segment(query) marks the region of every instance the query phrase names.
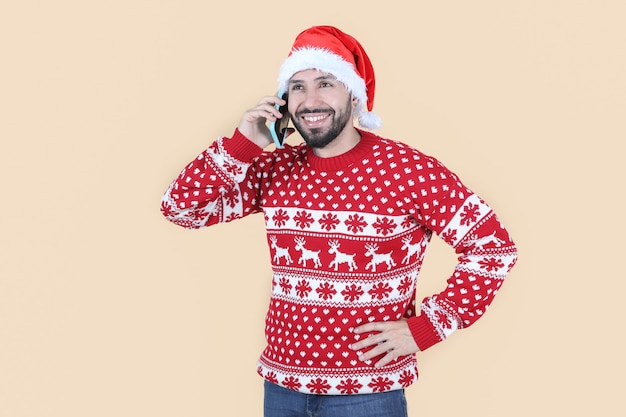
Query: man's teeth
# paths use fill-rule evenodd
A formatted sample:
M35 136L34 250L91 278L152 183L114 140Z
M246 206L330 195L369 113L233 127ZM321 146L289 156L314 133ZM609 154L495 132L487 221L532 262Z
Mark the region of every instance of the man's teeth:
M312 122L315 122L323 119L327 116L325 115L321 116L304 116L305 120Z

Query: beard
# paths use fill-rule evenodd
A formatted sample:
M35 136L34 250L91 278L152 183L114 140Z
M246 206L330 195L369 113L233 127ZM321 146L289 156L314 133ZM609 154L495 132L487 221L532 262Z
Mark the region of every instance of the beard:
M319 149L323 148L336 139L339 135L346 127L350 121L352 116L350 109L352 99L349 99L345 107L336 111L331 108L304 109L297 112L295 117L292 118L293 124L308 146ZM322 113L326 114L330 113L331 125L327 128L318 128L308 129L299 119L304 115L320 114Z

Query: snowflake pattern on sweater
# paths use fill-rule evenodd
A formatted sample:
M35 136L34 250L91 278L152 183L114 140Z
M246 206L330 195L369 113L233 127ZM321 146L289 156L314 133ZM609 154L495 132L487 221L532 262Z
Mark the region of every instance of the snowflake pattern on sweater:
M404 356L381 368L373 368L379 357L363 362L348 346L368 334L356 335L352 330L363 323L406 319L418 346L423 350L445 339L457 329L468 327L483 315L517 258L515 245L488 205L461 183L457 176L436 160L402 143L361 131L361 140L355 148L336 158L319 158L305 144L264 152L236 131L232 138L219 138L184 169L169 187L162 200L161 210L170 221L186 228L198 228L233 220L258 212L264 213L273 274L272 292L265 328L267 346L259 358L258 373L267 380L293 390L308 393L341 395L380 392L407 387L417 379L416 355ZM433 233L452 246L459 255L459 261L444 290L424 299L418 309L415 302L416 283L426 249Z

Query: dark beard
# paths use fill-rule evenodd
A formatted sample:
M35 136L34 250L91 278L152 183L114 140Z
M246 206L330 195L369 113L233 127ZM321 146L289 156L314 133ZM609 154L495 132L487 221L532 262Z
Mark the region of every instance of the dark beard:
M345 108L337 112L331 109L321 109L303 110L297 113L297 117L292 118L293 124L308 146L312 148L322 149L338 137L350 121L351 115L350 109L351 103L351 98ZM325 130L321 128L317 128L308 130L300 124L300 116L307 114L315 114L317 113L331 113L332 123L329 129Z

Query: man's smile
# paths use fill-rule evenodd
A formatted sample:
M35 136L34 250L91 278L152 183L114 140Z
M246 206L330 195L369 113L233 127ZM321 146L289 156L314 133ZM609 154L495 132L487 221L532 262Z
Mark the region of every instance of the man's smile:
M311 129L320 127L326 124L327 121L331 119L333 112L316 112L314 113L305 113L300 116L306 127L311 128Z
M311 122L316 122L326 118L330 115L327 114L325 115L309 116L305 116L303 117L306 121Z

